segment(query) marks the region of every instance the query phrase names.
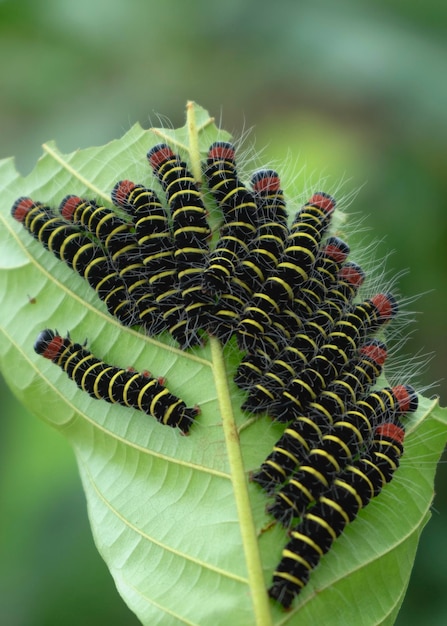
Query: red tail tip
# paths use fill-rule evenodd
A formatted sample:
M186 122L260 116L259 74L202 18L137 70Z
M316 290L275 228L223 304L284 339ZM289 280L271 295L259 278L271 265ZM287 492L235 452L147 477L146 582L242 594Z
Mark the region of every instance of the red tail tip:
M114 187L111 194L112 201L118 206L123 207L127 205L128 196L131 192L136 186L132 181L128 180L122 180L117 183Z
M226 161L234 162L235 158L235 148L231 143L227 142L214 142L210 147L208 151L208 160L215 161Z
M63 218L72 222L74 213L79 205L79 204L83 202L79 196L73 195L67 195L62 201L59 207L59 210Z
M275 193L279 191L281 186L281 182L279 176L277 172L273 170L260 170L253 175L251 181L252 186L255 192L262 194L265 193Z
M37 204L29 197L22 196L15 201L11 209L11 214L14 219L21 223L25 220L26 217L29 211Z
M379 425L376 429L376 436L381 436L386 437L394 441L399 444L403 443L405 436L405 430L401 427L395 424L387 422Z
M319 207L327 213L331 212L335 209L336 205L336 200L330 195L324 192L317 192L312 195L307 204Z
M175 157L174 153L168 145L163 143L155 146L148 151L147 156L149 162L154 171L157 172L160 167L167 161Z

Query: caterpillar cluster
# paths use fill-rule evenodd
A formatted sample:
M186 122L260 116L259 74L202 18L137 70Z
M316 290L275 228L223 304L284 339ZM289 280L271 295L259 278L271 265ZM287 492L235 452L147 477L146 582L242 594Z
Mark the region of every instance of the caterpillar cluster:
M266 510L278 521L292 528L268 593L287 609L307 582L311 572L343 530L392 477L403 451L404 415L417 409L417 395L413 388L405 384L375 389L388 353L382 330L398 314L398 299L386 290L363 300L357 296L367 274L349 258L349 245L332 232L336 200L326 192L314 192L289 223L286 202L278 173L270 169L256 171L247 186L238 175L235 150L231 143L219 141L211 145L203 164L203 183L195 180L186 162L165 143L150 148L147 159L164 199L153 189L129 180L119 180L111 192L111 202L119 211L71 194L65 197L57 211L28 197L18 198L11 213L39 243L88 281L113 316L126 326L139 325L149 336L168 331L182 350L202 344L210 334L225 344L234 336L242 356L233 380L248 393L242 409L252 413L265 413L284 425L283 433L259 468L251 473L251 479L273 497ZM162 379L104 363L83 346L48 329L41 332L34 347L37 353L58 364L77 385L93 397L137 409L154 416L161 423L188 432L200 409L189 407L165 388ZM221 211L221 227L213 247L206 203L207 193Z
M402 454L405 431L400 423L384 421L376 427L373 438L368 448L351 463L335 478L329 488L318 498L313 507L303 513L301 520L290 532L290 540L283 550L281 560L274 572L272 584L268 591L269 596L280 602L286 610L308 581L310 573L317 565L321 557L327 553L335 539L341 534L348 523L354 520L360 510L368 504L392 478Z

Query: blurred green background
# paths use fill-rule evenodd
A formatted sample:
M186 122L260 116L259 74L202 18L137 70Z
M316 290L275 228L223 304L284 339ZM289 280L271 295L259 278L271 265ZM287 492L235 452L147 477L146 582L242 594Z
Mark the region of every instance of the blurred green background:
M389 266L396 270L410 270L399 282L403 296L423 295L411 307L425 313L417 316L417 331L411 335L405 352L436 352L432 362L419 375L420 387L440 381L429 393L439 393L445 402L447 387L443 379L447 354L444 283L447 264L447 177L447 4L438 0L306 1L229 0L225 2L128 0L12 0L0 2L0 157L15 155L20 172L28 173L41 153L41 142L54 138L63 152L108 142L139 121L144 127L161 125L156 114L163 114L175 127L184 124L184 103L191 98L209 110L225 127L237 135L250 126L256 127L248 140L264 150L263 163L287 161L288 179L305 164L307 180L318 180L320 173L328 177L329 188L344 180L342 193L359 190L351 210L365 217L371 240L387 237L380 250L396 249ZM93 544L73 455L65 440L25 412L0 381L1 419L0 623L9 626L132 625L138 623L115 592L113 583ZM440 465L432 520L424 533L408 593L398 621L399 626L447 624L447 541L446 466Z

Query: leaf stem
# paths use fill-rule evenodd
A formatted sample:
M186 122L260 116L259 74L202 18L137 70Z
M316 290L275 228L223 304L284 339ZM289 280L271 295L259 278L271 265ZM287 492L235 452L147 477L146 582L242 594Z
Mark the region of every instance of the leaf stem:
M222 347L218 339L210 337L210 344L216 390L222 421L231 474L241 531L256 622L257 626L271 626L272 622L268 597L266 592L262 566L253 516L249 498L247 479L242 458L239 437L233 411Z
M195 103L191 101L188 101L186 109L187 112L186 119L188 131L190 151L190 160L192 173L196 182L200 183L202 180L202 174L199 144L199 136L196 122L195 111Z

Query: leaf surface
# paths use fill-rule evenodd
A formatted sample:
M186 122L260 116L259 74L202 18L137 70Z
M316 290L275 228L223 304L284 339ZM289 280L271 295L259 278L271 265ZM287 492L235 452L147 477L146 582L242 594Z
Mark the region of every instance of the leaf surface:
M144 156L151 146L165 140L191 164L196 177L208 146L217 139L229 139L227 134L217 129L205 110L189 102L186 125L180 129L143 129L136 124L118 141L62 156L53 143L46 144L34 171L25 177L18 176L12 160L0 161L1 206L0 219L0 287L1 303L0 363L6 380L28 409L67 436L75 452L88 504L89 516L95 541L115 580L119 592L143 624L228 624L244 626L252 624L392 624L403 598L421 532L430 515L435 468L447 438L446 414L434 400L422 399L409 427L405 454L395 479L354 521L323 560L289 613L267 599L265 591L287 539L286 530L273 525L265 512L266 498L259 488L248 482L248 472L258 467L280 435L281 428L266 418L253 419L239 409L245 395L231 381L241 355L234 341L223 349L216 340L186 352L177 350L169 336L149 337L134 329L125 328L107 314L106 308L82 279L30 237L9 215L14 199L25 194L56 207L67 193L94 198L111 206L110 191L118 180L126 178L157 188ZM124 367L131 366L167 378L167 387L189 405L199 404L202 412L188 437L161 425L145 414L89 398L56 366L35 354L32 347L40 330L48 327L67 332L79 343L86 338L92 351L106 361ZM210 202L210 224L217 226L219 214Z

